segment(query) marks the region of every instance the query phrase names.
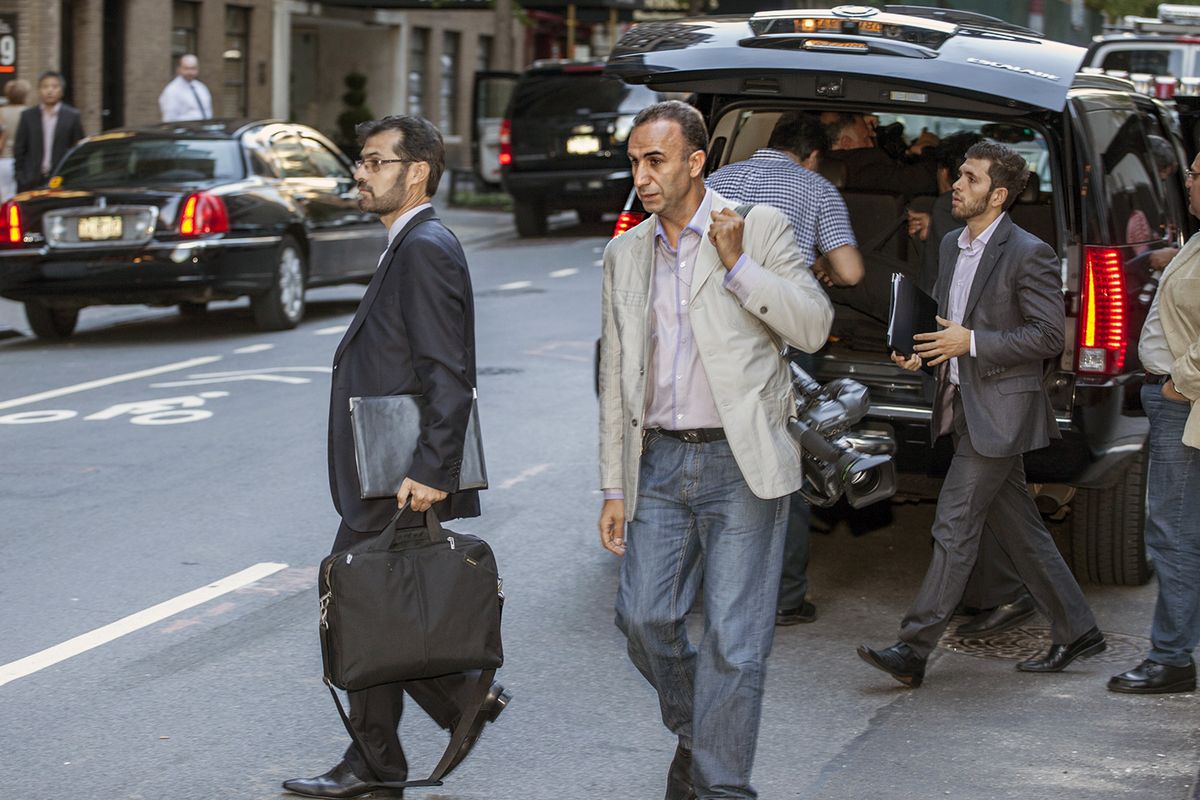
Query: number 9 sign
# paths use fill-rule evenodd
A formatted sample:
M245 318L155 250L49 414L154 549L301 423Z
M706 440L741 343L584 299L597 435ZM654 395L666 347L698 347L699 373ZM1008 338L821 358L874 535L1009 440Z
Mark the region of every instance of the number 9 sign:
M0 66L10 66L15 64L17 47L16 38L11 34L0 35Z

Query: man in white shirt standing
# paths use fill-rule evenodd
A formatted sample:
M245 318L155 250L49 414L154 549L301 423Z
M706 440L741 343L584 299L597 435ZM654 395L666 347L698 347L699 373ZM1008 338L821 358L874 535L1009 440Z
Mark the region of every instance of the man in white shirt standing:
M197 57L192 54L185 54L178 60L177 75L166 86L158 99L163 122L171 122L209 119L213 117L213 109L211 93L204 83L198 79L199 65Z

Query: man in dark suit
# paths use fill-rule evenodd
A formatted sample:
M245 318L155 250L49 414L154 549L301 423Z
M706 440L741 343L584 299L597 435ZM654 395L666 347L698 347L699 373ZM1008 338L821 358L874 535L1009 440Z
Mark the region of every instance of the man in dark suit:
M421 525L422 513L432 507L440 520L479 516L478 492L456 490L476 378L472 287L464 254L456 238L439 220L430 204L444 169L444 145L439 131L425 119L396 115L357 126L363 155L356 165L360 209L379 214L390 240L352 321L334 355L328 441L330 487L335 507L342 519L332 550L337 553L379 535L400 506L411 504L397 522L399 527ZM397 732L405 692L447 731L454 728L475 691L478 673L464 673L433 679L392 684L349 693L351 723L372 752L365 756L352 742L338 766L315 778L284 781L284 789L307 796L332 798L355 797L372 792L370 781L401 782L407 780L407 765ZM418 394L426 400L418 446L396 500L361 500L349 413L349 397ZM506 706L510 695L498 684L493 684L474 726L451 766L452 770L471 750L485 722L494 720ZM374 790L372 797L401 797L397 789Z
M936 138L924 131L911 146L905 158L914 157L911 161L894 157L878 145L874 131L866 115L854 113L824 112L821 116L831 147L822 155L825 161L845 164L843 189L876 192L887 192L908 196L937 193L936 166L931 158L923 154L924 149L936 143Z
M41 104L22 111L14 143L14 168L19 192L44 186L52 171L71 147L84 137L79 110L62 101L66 83L58 72L45 72L39 77L38 88Z
M1059 672L1075 659L1104 650L1105 641L1079 587L1056 548L1026 487L1022 454L1045 446L1060 435L1043 381L1045 361L1057 356L1063 347L1065 319L1059 267L1051 247L1012 223L1006 213L1023 188L1029 172L1022 156L1005 146L984 141L970 147L953 188L952 213L967 226L942 240L935 296L940 307L939 332L918 334L917 353L907 359L893 353L894 362L914 371L926 360L938 368L938 388L931 424L932 437L952 433L956 450L939 497L933 528L934 555L916 599L901 624L899 643L879 651L861 645L858 652L864 660L914 689L923 681L926 662L948 624L975 563L985 522L1051 625L1052 644L1046 654L1018 663L1017 669L1028 672Z

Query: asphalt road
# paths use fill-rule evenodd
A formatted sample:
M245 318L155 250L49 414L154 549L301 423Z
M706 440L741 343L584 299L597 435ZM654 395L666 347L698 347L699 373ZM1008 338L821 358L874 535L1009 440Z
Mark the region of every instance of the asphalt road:
M347 739L320 679L315 570L337 527L326 484L324 447L330 358L362 289L313 291L307 321L293 332L256 332L246 304L220 304L199 321L148 308L85 311L78 335L63 345L13 337L0 343L0 787L20 798L277 798L281 779L322 772L335 762ZM1106 693L1105 679L1141 659L1155 588L1085 587L1112 647L1054 677L1018 674L1013 662L1046 644L1041 620L988 644L946 638L921 689L908 691L854 656L857 643L888 644L927 564L930 505L896 505L891 523L858 537L844 523L815 538L812 577L817 623L780 630L771 662L755 776L762 797L816 800L963 798L1196 800L1200 699L1193 695L1141 698ZM629 663L611 617L617 562L596 544L595 404L591 368L605 227L584 229L565 216L544 240L518 241L504 215L455 211L444 214L466 244L477 294L480 410L492 483L481 518L450 526L485 536L495 548L506 586L504 683L516 694L512 705L445 788L408 793L433 800L561 800L565 798L658 798L674 744L659 722L653 693ZM418 710L403 722L414 771L431 766L445 740ZM102 644L74 639L94 631L111 634ZM216 583L210 599L191 594Z

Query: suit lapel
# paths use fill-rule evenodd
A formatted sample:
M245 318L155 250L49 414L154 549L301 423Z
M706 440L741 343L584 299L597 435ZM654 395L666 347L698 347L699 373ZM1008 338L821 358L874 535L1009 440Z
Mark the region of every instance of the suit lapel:
M335 352L333 363L337 363L348 345L361 327L371 307L378 295L387 273L395 259L398 250L408 233L419 224L425 221L437 218L433 209L426 209L413 217L400 231L388 249L371 280L352 321Z
M969 318L982 293L983 289L995 268L1002 253L1004 245L1011 231L1012 225L1011 219L1006 215L994 231L986 246L972 283L963 313L963 323Z
M716 272L724 273L724 267L715 246L711 242L708 236L709 228L711 224L711 217L705 219L691 286L689 302L694 301L702 285ZM737 208L732 204L728 203L713 190L712 194L711 211L718 212L726 208ZM745 250L745 241L743 241L743 250ZM742 234L745 236L745 227Z

